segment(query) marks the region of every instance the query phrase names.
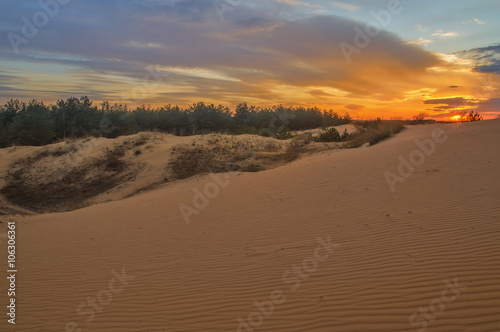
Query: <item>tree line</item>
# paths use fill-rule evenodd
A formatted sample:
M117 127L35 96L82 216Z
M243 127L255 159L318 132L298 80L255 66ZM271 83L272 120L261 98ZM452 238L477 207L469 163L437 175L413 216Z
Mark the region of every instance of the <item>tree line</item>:
M199 102L185 108L170 105L154 108L144 105L130 110L126 105L112 104L106 101L97 106L86 96L78 98L70 98L48 105L36 100L29 101L11 100L0 108L0 148L16 145L40 146L60 141L67 138L98 137L114 138L123 135L129 135L144 131L159 131L181 136L218 132L224 132L230 134L256 134L266 136L279 135L292 130L302 130L346 124L352 120L349 114L341 115L333 111L322 110L316 107L288 107L281 105L270 107L260 107L241 102L233 112L229 107Z

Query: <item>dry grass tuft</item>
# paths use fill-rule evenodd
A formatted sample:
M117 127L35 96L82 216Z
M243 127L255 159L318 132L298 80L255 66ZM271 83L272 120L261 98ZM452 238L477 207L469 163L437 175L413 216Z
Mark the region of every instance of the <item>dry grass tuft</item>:
M54 156L59 156L59 149L55 154L48 150L44 150L34 156L21 160L14 164L7 177L7 185L2 188L0 192L9 202L36 212L55 212L71 210L85 206L85 203L88 199L110 190L119 184L134 179L134 172L128 169L128 164L122 159L125 153L122 147L107 151L100 157L80 162L74 165L66 165L67 169L61 170L55 167L47 171L41 171L41 164L52 163Z
M371 146L376 144L387 138L388 138L400 132L405 129L404 123L401 121L382 121L378 120L376 121L367 121L359 122L360 132L353 137L346 145L346 147L351 148L357 148L367 143Z

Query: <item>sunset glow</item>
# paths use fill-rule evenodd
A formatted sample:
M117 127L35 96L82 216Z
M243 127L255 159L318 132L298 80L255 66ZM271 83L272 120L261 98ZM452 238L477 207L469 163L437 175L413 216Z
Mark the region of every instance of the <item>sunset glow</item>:
M163 0L102 2L93 0L63 4L47 9L34 2L10 1L0 3L1 32L4 37L0 47L0 104L14 98L25 100L36 99L48 102L84 95L97 102L105 100L135 106L142 104L186 106L198 101L234 106L242 102L263 106L277 105L316 106L342 113L348 112L355 118L407 118L425 111L434 119L449 119L456 110L476 110L486 118L496 118L500 104L500 46L497 32L500 28L498 3L492 0L443 2L379 1L356 0L348 3L325 1L239 1L220 7L220 0L181 1Z

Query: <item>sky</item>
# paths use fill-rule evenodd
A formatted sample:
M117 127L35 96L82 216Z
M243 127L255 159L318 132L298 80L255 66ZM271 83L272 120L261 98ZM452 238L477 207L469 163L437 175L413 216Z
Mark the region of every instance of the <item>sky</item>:
M423 112L436 119L448 119L459 112L475 110L487 118L496 118L500 113L500 2L496 0L358 0L350 1L258 0L1 0L0 8L0 105L11 99L31 100L35 99L50 103L63 99L85 95L96 103L106 100L132 106L149 103L154 107L168 104L184 106L200 101L233 107L242 102L258 105L316 106L342 113L348 112L355 118L408 118Z

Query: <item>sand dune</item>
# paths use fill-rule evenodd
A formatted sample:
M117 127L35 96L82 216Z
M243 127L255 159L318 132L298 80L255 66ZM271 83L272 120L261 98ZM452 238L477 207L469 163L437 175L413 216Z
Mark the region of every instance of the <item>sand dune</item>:
M295 139L281 140L254 135L232 135L212 134L181 137L163 133L144 133L112 139L94 138L67 140L59 143L41 147L13 147L0 150L0 214L9 214L21 212L25 214L69 211L98 203L120 200L143 191L151 190L162 184L190 177L194 175L213 172L217 173L235 170L250 172L260 171L277 167L297 159L300 155L339 148L348 142L313 142L307 135L317 136L320 130L311 130L297 133ZM351 124L334 127L341 132L355 133L359 130Z
M199 176L163 185L157 189L122 200L93 205L76 211L28 216L0 216L2 234L7 220L17 221L18 253L18 291L17 324L14 329L3 319L0 325L2 331L272 331L450 331L500 331L500 187L499 120L465 124L415 126L388 140L369 148L327 151L303 157L288 165L257 173L236 173ZM423 156L413 172L402 167L400 158L408 159ZM391 189L386 180L387 172L398 179ZM418 154L417 139L429 149ZM7 283L3 282L0 291L5 295ZM199 198L204 191L211 197ZM401 176L397 167L408 173ZM2 238L2 253L7 251Z

